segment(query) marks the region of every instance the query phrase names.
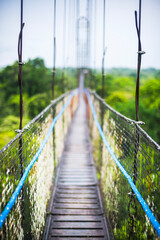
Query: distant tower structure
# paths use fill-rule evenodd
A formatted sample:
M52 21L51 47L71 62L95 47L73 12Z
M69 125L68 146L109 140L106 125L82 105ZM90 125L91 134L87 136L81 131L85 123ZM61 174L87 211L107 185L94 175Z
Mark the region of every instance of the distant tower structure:
M77 68L80 69L88 69L90 65L90 0L87 0L86 3L86 16L77 16ZM79 10L78 13L79 15ZM78 6L79 8L79 5Z

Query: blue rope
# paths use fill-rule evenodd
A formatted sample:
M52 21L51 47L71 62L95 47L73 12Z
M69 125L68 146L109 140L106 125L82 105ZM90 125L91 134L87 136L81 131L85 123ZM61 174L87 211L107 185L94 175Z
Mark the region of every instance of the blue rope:
M27 177L29 173L29 172L36 161L41 153L47 142L50 136L51 132L52 132L56 122L61 116L66 108L70 103L74 94L73 91L72 91L70 96L67 102L62 108L58 115L53 119L51 125L47 134L45 138L37 152L34 156L30 163L25 170L23 175L19 183L11 197L8 203L3 211L0 216L0 230L2 226L9 213L13 206L22 188Z
M113 152L110 146L109 145L108 141L106 139L102 129L98 121L98 119L96 115L96 112L89 94L87 90L85 90L85 92L87 96L92 112L94 119L100 134L102 139L110 154L121 171L125 177L128 181L137 198L141 205L148 217L151 223L155 229L159 237L160 237L160 225L159 223L150 209L145 201L142 197L136 186L132 180L132 179L128 173L126 171L117 158Z

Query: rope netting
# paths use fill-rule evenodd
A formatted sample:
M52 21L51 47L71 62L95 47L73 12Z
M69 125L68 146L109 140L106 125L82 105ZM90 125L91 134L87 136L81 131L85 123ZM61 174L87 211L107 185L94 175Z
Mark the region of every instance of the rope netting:
M158 239L158 235L160 236L160 215L160 162L160 146L150 138L146 132L140 127L140 123L129 119L117 112L105 103L95 92L91 92L91 97L86 93L92 110L93 116L90 111L89 117L89 121L94 148L94 155L101 184L107 217L110 227L112 233L116 239Z
M72 94L67 93L55 100L26 126L23 129L13 140L0 151L0 209L1 213L0 218L0 227L1 225L0 236L1 239L26 239L40 239L43 234L46 216L46 210L48 202L50 198L51 188L54 183L54 179L55 171L59 161L63 148L64 139L71 119L77 105L77 97ZM20 148L19 140L22 139L22 148ZM67 108L70 103L70 110Z

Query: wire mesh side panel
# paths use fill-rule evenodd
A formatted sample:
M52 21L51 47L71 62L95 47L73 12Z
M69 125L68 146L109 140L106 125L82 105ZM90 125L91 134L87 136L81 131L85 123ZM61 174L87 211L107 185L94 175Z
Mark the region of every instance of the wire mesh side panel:
M39 239L43 232L43 229L45 222L46 207L50 196L50 192L52 184L54 167L53 160L53 135L51 134L48 141L45 146L42 152L32 168L26 181L24 187L24 219L22 225L24 232L24 239ZM27 150L25 154L28 158L27 165L35 154L41 145L45 137L49 130L50 124L51 126L53 108L51 108L48 113L44 114L41 118L40 123L36 126L37 130L32 130L35 132L29 132L28 138L32 135L32 140L30 138L29 147L27 143ZM24 142L23 145L24 148Z
M144 199L154 214L158 221L160 221L160 185L159 171L160 157L160 150L158 146L134 121L130 120L119 114L103 102L101 98L94 93L91 96L99 122L100 123L106 138L109 144L117 158L130 176ZM99 177L103 194L107 218L110 225L111 235L113 235L115 239L159 239L149 220L133 192L128 182L115 163L108 151L101 138L91 113L90 114L90 122L89 120L92 140L94 147L94 156L97 167L98 177Z
M64 134L67 130L68 125L71 118L69 113L69 106L65 111L65 121L63 122L63 117L56 122L55 131L52 132L38 159L33 166L15 203L0 231L0 239L41 239L44 229L46 214L46 208L50 197L56 165L59 164L57 160L59 157L63 147ZM68 93L54 103L50 105L24 128L22 133L19 133L0 153L0 172L1 170L0 179L0 210L2 211L8 202L19 182L24 171L34 156L41 145L50 127L53 117L60 112L63 105L68 99ZM20 145L20 141L22 141L22 145Z
M64 130L63 132L64 126L63 116L61 116L55 126L55 165L56 167L58 163L62 152L63 150L64 134ZM59 102L56 107L56 116L59 113L62 108L63 104L64 101L60 102Z
M20 177L20 172L19 151L19 138L20 134L19 133L15 139L8 145L0 155L0 172L1 170L0 179L0 209L1 213L2 211L6 205L12 195L13 192L15 188L18 184ZM12 235L16 233L19 240L23 235L23 231L21 227L22 218L21 209L21 197L18 197L9 217L7 218L5 224L4 222L3 228L0 232L0 235L2 239L12 239ZM15 227L17 227L16 231Z

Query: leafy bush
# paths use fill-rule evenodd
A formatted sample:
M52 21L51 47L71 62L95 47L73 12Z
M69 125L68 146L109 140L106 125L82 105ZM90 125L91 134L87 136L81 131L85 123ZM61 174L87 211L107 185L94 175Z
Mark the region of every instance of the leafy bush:
M50 103L50 99L48 97L46 93L42 93L44 94L37 94L30 98L28 104L28 110L29 118L31 118L31 119L35 117L37 115Z

